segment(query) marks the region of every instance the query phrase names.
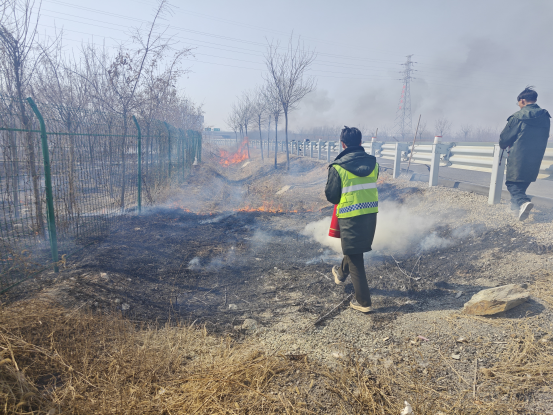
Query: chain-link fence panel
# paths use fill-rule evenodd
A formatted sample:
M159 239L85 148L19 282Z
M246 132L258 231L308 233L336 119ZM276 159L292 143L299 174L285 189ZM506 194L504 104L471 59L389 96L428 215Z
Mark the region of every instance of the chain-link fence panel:
M46 265L65 260L65 255L107 236L111 225L124 215L135 212L143 205L153 205L163 200L171 186L183 181L190 172L193 164L201 160L201 134L196 131L180 129L166 122L91 111L86 109L36 103L31 99L22 103L6 97L0 98L0 291L7 289Z

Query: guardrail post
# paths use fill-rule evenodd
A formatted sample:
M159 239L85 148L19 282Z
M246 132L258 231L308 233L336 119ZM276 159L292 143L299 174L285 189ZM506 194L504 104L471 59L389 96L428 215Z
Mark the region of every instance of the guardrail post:
M313 143L311 140L309 144L310 150L310 158L313 158Z
M494 145L493 160L491 179L489 191L488 204L491 205L500 203L506 162L507 160L507 151L503 150L499 147L499 143Z
M440 136L435 136L433 145L432 146L432 151L430 172L429 179L429 187L437 186L438 182L439 165L440 159L439 142L440 144Z
M51 168L49 154L48 142L45 124L44 120L33 99L30 96L27 100L39 122L41 133L41 142L44 165L44 174L46 199L49 240L51 251L52 259L54 263L54 272L59 272L58 264L59 259L58 255L57 236L54 205L53 200L53 195L51 175Z
M331 145L330 141L327 141L327 163L330 163Z
M376 154L375 141L375 137L373 137L372 136L371 141L369 144L369 154L373 156L377 155Z
M318 160L320 160L321 156L321 139L319 139L318 142Z
M369 144L369 154L376 157L376 153L381 149L382 143L380 142L375 141L375 137L372 137L371 141Z
M396 143L395 146L394 160L393 175L393 179L398 178L401 172L401 150L400 143Z
M135 116L133 114L132 118L134 122L138 132L137 143L138 164L137 168L138 172L137 177L137 191L138 195L137 197L138 213L141 214L142 198L142 171L141 167L142 163L141 137L141 130L138 122Z

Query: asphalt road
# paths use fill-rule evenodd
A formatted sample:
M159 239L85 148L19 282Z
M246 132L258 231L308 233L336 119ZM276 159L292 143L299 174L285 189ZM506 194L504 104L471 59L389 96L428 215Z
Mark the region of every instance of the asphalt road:
M471 183L489 187L491 179L491 173L487 173L476 171L467 170L448 167L440 167L439 174L439 178L454 181ZM549 180L539 180L531 184L527 192L530 195L553 199L553 181ZM429 168L425 165L411 163L409 170L417 174L424 175L429 175ZM376 158L381 166L393 168L393 161L388 159ZM400 166L404 171L407 167L407 161ZM502 189L507 190L504 184Z

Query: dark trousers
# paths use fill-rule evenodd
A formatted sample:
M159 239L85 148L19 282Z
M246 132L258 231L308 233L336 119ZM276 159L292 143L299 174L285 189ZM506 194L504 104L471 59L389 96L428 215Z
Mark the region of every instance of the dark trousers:
M364 264L363 254L344 255L341 267L341 277L350 275L355 291L356 299L359 304L364 307L371 306L371 301L370 292L367 281Z
M526 194L526 191L531 183L532 182L518 182L506 181L506 186L511 196L511 208L516 209L520 208L524 203L532 201Z

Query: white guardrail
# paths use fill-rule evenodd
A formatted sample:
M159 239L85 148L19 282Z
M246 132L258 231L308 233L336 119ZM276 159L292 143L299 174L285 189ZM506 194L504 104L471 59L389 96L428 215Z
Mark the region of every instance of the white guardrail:
M411 163L429 165L430 169L429 186L434 186L438 184L438 174L440 166L491 173L489 204L496 204L500 202L504 174L508 153L500 149L498 144L477 142L450 143L441 143L437 136L433 143L415 144L414 149L412 145L405 143L386 143L374 141L362 144L371 155L394 161L393 177L397 178L401 172L401 162L407 162L412 153ZM309 141L289 141L288 147L291 154L330 161L333 154L338 154L341 149L338 141ZM538 179L544 179L553 180L553 143L549 143L540 167ZM227 146L236 145L235 140L223 139L208 140L220 146ZM250 145L255 148L261 148L260 140L249 140ZM285 142L278 142L279 151L285 152ZM269 142L270 150L274 151L275 142ZM264 141L262 145L265 149L268 142Z

